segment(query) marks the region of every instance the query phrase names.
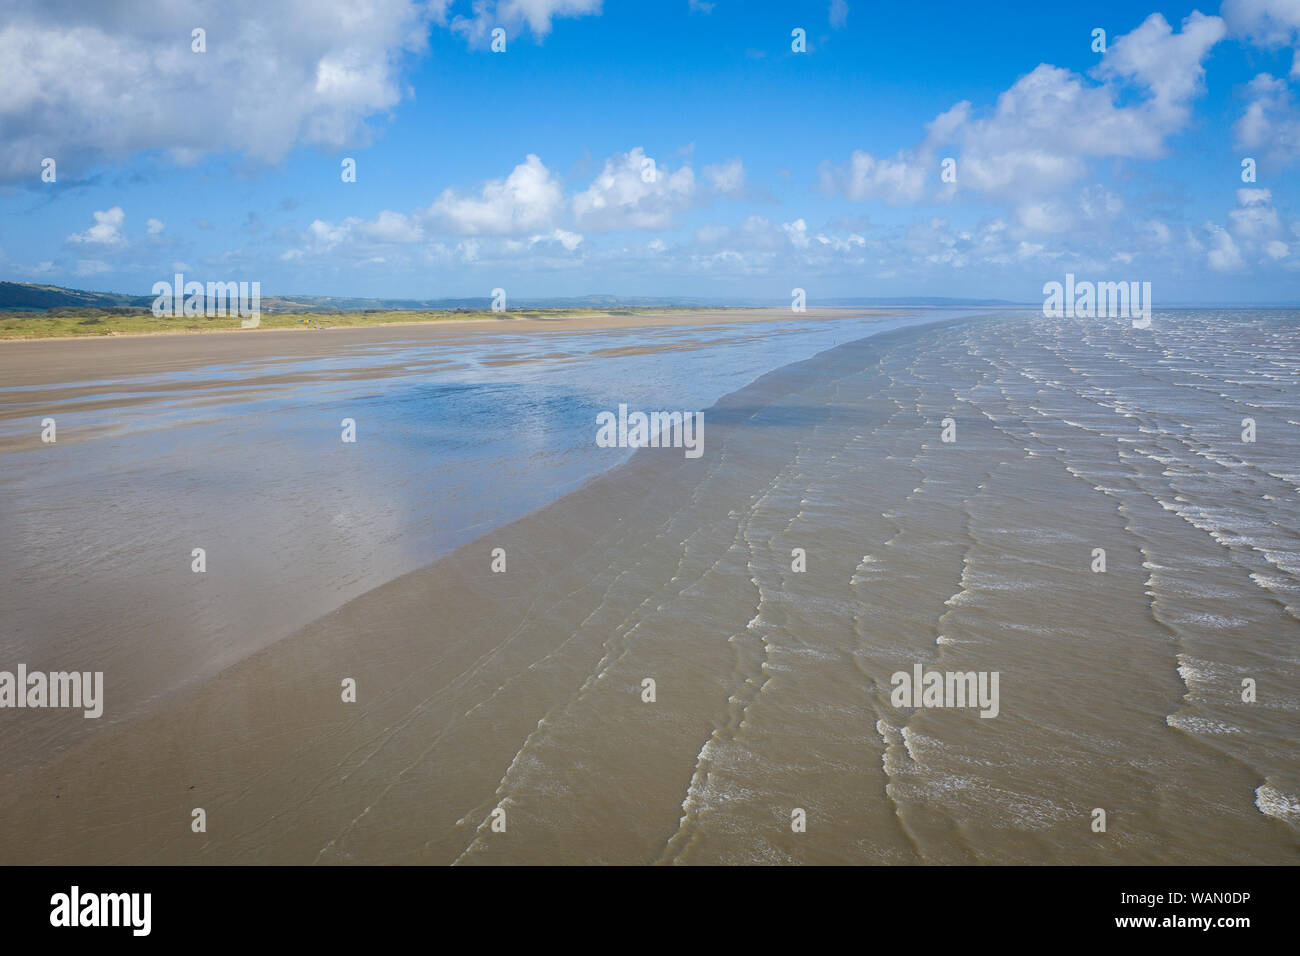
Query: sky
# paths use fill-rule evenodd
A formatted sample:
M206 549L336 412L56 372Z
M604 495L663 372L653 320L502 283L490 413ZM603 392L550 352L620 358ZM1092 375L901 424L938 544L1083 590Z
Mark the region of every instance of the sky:
M1072 273L1082 280L1152 282L1154 304L1300 303L1300 0L1226 0L1220 8L1122 3L868 3L861 0L773 3L732 0L220 0L0 0L0 279L143 295L179 270L191 281L260 281L262 294L423 298L611 295L787 300L800 287L809 301L850 297L953 296L1041 302L1043 285Z

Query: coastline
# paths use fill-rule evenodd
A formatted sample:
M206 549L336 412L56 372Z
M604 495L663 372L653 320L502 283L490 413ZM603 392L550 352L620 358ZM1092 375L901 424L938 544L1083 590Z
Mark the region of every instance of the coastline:
M324 328L297 326L245 329L237 326L208 329L177 329L168 331L91 333L78 335L22 336L0 336L0 346L19 343L135 341L141 340L222 337L230 334L262 337L308 333L360 332L369 330L470 328L514 332L547 328L564 331L584 331L740 322L766 321L791 317L789 308L766 308L688 309L658 311L652 310L620 313L593 311L588 314L548 315L500 313L458 318L348 324L346 318L350 313L310 313L312 319L341 319ZM925 307L869 308L839 307L811 307L798 316L810 319L831 319L925 311ZM969 311L971 307L953 307L944 309Z
M402 695L429 646L416 621L463 621L474 639L453 640L437 648L439 665L455 672L444 693L471 679L477 665L498 656L513 664L534 648L544 657L571 642L555 635L552 648L532 643L506 651L492 646L491 634L519 628L539 591L569 586L547 584L546 554L582 552L584 535L599 531L599 517L606 509L643 508L655 488L661 496L678 474L704 471L709 463L641 450L557 499L481 536L429 564L372 589L299 630L162 700L159 707L102 729L17 778L10 774L0 813L13 819L59 813L58 824L40 828L49 844L39 849L23 840L0 836L0 858L12 862L239 862L310 863L327 854L328 839L310 859L305 846L248 857L249 848L185 839L183 826L169 837L150 821L197 790L205 791L206 811L230 798L237 779L268 780L303 756L306 762L291 773L330 775L329 767L357 759L364 765L365 735L413 718ZM706 412L713 441L717 414L729 407L743 412L750 396L826 355L779 367L727 396ZM340 702L333 673L343 667L362 689L389 686L377 704L359 704L355 720ZM355 657L357 636L375 631L371 615L393 623L376 663ZM105 815L113 812L98 802L111 793L111 805L146 808L104 830ZM488 544L507 548L510 572L499 576L488 571ZM912 333L916 328L967 321L965 316L874 334L859 343ZM293 786L279 779L259 800L300 799ZM454 720L455 705L436 710L439 719ZM474 607L481 599L494 605L485 612ZM465 820L451 826L451 833L464 832Z
M1079 327L1010 324L1004 329L961 318L862 338L766 373L709 408L705 456L647 448L559 499L359 597L168 702L7 785L0 813L42 826L0 838L0 856L12 862L217 863L1295 863L1300 838L1284 807L1296 788L1284 759L1295 728L1276 712L1233 709L1196 682L1238 670L1202 606L1201 585L1176 580L1181 567L1228 587L1262 685L1288 687L1284 637L1296 624L1219 554L1222 545L1153 502L1146 487L1170 469L1114 456L1113 413L1060 408L1034 414L1078 357L1052 358ZM890 673L917 665L1002 672L1002 709L995 721L971 712L890 706ZM1080 355L1101 362L1152 339L1103 328ZM1110 549L1110 574L1090 573L1085 556L1097 540ZM1101 839L1087 825L1093 806L1114 812L1113 834ZM955 413L962 431L955 448L938 440L939 419ZM990 364L988 342L1016 341L1016 359ZM808 549L807 573L791 573L791 547ZM790 832L791 807L808 811L808 833ZM1281 810L1256 808L1255 792L1279 794ZM207 832L188 829L193 808L206 809ZM490 549L506 551L508 571L492 573ZM340 681L356 680L357 703L340 700ZM1015 393L1024 371L1048 377ZM656 700L644 700L645 678L656 680Z
M171 339L173 362L135 344L101 359L101 346L52 346L38 351L49 361L12 364L0 406L0 454L7 455L0 529L11 545L0 557L10 652L54 668L103 660L117 670L108 722L132 719L143 707L198 683L351 599L548 503L626 458L627 450L591 448L587 422L598 409L625 400L705 407L765 370L851 337L914 320L909 316L802 322L783 317L743 329L729 324L497 334L440 330L418 339L363 330L362 341L337 337L323 353L265 349L265 336L243 360L225 362ZM1 748L11 772L90 733L96 723L50 717L21 723ZM339 444L338 424L345 415L361 422L361 445ZM191 573L191 549L199 544L210 559L206 574ZM37 424L57 417L58 444L43 444Z

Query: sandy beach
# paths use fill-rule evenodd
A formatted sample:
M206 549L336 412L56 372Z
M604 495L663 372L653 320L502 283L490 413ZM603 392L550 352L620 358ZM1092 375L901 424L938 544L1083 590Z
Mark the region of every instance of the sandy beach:
M142 637L110 617L94 640L47 635L70 658L92 648L112 695L129 683L119 646L141 646L200 675L119 720L87 721L68 737L66 714L3 711L11 754L50 743L50 757L10 761L0 802L0 858L10 863L558 864L873 863L1295 863L1300 857L1300 657L1300 537L1295 524L1299 349L1294 313L1162 315L1145 334L1120 324L995 314L843 338L800 358L788 351L798 334L758 342L769 367L708 405L703 456L657 447L546 475L559 496L508 521L466 522L457 546L400 574L382 560L328 611L268 642L231 638L198 666L164 625ZM970 708L898 707L891 699L894 675L915 667L1000 674L1000 704L993 720ZM0 357L27 384L61 382L61 401L95 398L67 372L97 348L128 348L126 342L19 344ZM638 339L592 343L586 352L652 364L665 348L689 348L701 370L735 343ZM95 562L113 563L108 546L69 560L66 595L113 603ZM102 357L126 370L196 371L182 345L161 338L130 358ZM162 487L154 506L175 523L189 495L240 476L203 469ZM692 408L686 386L641 363L641 407ZM260 568L303 566L336 545L304 525ZM42 571L38 554L5 564L7 621L37 621L53 607L17 607L13 583ZM285 572L252 618L274 634L275 608L310 586L310 573ZM401 451L360 462L347 491L360 500L403 460ZM0 519L31 536L58 512L9 496ZM299 472L252 444L231 444L229 455L258 458L266 482ZM166 618L167 592L192 585L185 562L158 582L148 616ZM267 360L266 344L213 338L230 365ZM550 333L509 374L554 374ZM253 389L280 387L308 371L265 364ZM586 410L560 427L579 431L584 462L599 454ZM511 486L496 464L471 478L479 494ZM92 427L70 447L87 453L119 439ZM231 525L259 520L257 507L223 498ZM311 406L290 404L264 413L301 421ZM1259 441L1239 441L1243 413L1257 420ZM49 451L11 442L8 462ZM185 427L167 423L168 448L184 448ZM364 329L357 342L383 347L387 332ZM1258 682L1258 702L1242 702L1244 677ZM395 540L410 533L400 514L388 525ZM193 809L206 811L206 833L191 830ZM466 435L430 432L445 450ZM324 345L347 332L293 338ZM1097 807L1107 810L1106 832L1091 827ZM260 436L253 423L220 426ZM392 385L362 376L372 393ZM339 690L355 680L355 704Z
M0 372L8 385L49 384L84 378L92 368L108 368L116 375L188 370L212 364L262 360L276 355L323 356L351 348L402 342L451 344L482 340L483 336L508 336L546 332L588 332L774 321L790 315L789 309L736 309L724 310L645 312L542 319L515 317L417 322L348 327L346 313L334 317L336 325L323 329L308 328L251 330L231 329L207 332L148 333L101 337L0 339ZM898 314L899 310L812 307L801 315L811 321Z
M495 322L401 330L245 335L238 354L210 354L209 343L230 338L186 335L142 340L49 343L2 351L8 377L0 391L0 535L9 545L0 553L5 650L21 664L34 659L80 670L101 661L113 676L105 722L129 719L361 595L539 507L626 459L630 450L594 448L590 424L600 409L665 399L699 410L772 368L845 340L916 318L839 315L836 321L785 314L746 322L633 326L616 317L607 329L529 323L508 332ZM98 725L62 712L29 713L0 744L0 755L11 772L39 761ZM206 556L203 571L194 571L195 548Z

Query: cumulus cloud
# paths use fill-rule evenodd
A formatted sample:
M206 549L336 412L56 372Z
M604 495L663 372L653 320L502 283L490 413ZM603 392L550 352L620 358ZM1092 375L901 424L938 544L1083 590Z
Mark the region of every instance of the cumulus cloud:
M1291 75L1300 78L1300 3L1295 0L1225 0L1220 11L1234 34L1244 37L1265 48L1288 46L1298 49L1293 59Z
M1184 128L1190 116L1190 100L1200 90L1204 71L1200 61L1225 33L1223 21L1196 13L1184 20L1182 33L1175 33L1162 16L1155 13L1131 33L1115 40L1093 73L1105 82L1096 86L1070 71L1043 63L1000 96L993 116L973 123L963 131L964 150L959 165L961 182L987 192L1006 194L1055 191L1085 175L1089 158L1111 157L1156 158L1163 155L1167 138ZM1147 94L1145 98L1124 106L1119 103L1125 85Z
M1291 90L1283 79L1261 72L1248 85L1246 91L1248 102L1246 110L1233 127L1238 147L1256 151L1280 166L1286 166L1300 159L1300 112L1293 102ZM1222 13L1233 33L1266 50L1289 46L1293 49L1290 79L1300 81L1300 0L1224 0Z
M736 226L711 224L700 227L695 234L696 247L719 261L745 261L749 272L758 272L761 264L775 265L788 260L792 254L801 264L824 259L828 254L861 251L868 243L859 233L838 234L832 229L812 230L803 217L778 225L759 215L752 215Z
M822 163L822 186L855 200L877 199L897 205L944 197L928 190L929 185L940 186L938 151L943 145L959 145L956 167L959 188L978 190L1022 205L1018 218L1029 227L1055 228L1059 221L1045 215L1044 197L1057 194L1086 175L1089 160L1104 157L1156 158L1163 155L1166 140L1188 124L1191 100L1202 90L1204 72L1202 60L1227 31L1222 19L1192 13L1177 34L1163 16L1154 13L1132 32L1115 40L1094 71L1094 81L1062 68L1042 63L999 95L992 114L978 118L968 102L959 103L930 123L922 143L885 158L856 150L845 168Z
M1240 148L1256 151L1279 166L1286 166L1300 159L1300 113L1293 103L1290 89L1284 81L1266 74L1259 74L1249 83L1246 91L1249 102L1245 111L1233 127L1237 144Z
M853 152L847 165L837 166L829 161L823 162L819 168L819 176L823 190L841 194L853 201L880 200L893 206L918 202L925 197L928 183L938 185L939 173L936 157L937 148L951 141L969 120L970 103L962 101L927 124L927 136L916 148L899 151L893 158L880 158L858 149Z
M801 218L789 223L782 224L782 228L785 232L791 244L797 249L805 249L809 247L811 242L808 236L807 223Z
M191 161L213 151L242 151L260 161L277 162L298 144L337 148L358 138L364 119L394 107L401 99L400 76L405 55L424 48L430 23L446 4L401 0L315 0L311 3L280 4L254 0L193 0L182 5L165 0L100 0L92 4L61 0L10 0L0 32L0 162L0 178L36 177L42 157L54 156L62 170L154 149L168 150L179 161ZM191 29L206 29L206 53L191 51Z
M900 151L894 158L878 158L871 154L860 150L854 150L846 167L836 167L827 161L819 168L819 176L825 189L842 193L848 199L858 201L877 199L892 205L899 205L919 201L923 196L926 184L933 172L923 158Z
M108 247L115 247L124 245L126 241L121 231L125 221L125 215L122 207L115 207L104 211L93 212L94 224L84 231L70 235L67 241L76 244L98 245Z
M1210 268L1219 272L1235 272L1245 267L1241 253L1232 237L1225 229L1211 222L1206 222L1205 227L1210 237L1210 245L1207 255L1207 262Z
M557 243L569 252L575 251L584 239L580 234L557 228L548 234L531 236L530 244L535 245L539 243Z
M530 154L505 177L488 181L476 190L445 189L429 206L407 213L384 209L372 218L349 217L336 222L315 218L297 237L300 245L281 254L283 262L322 256L341 249L354 258L378 251L377 246L417 246L454 255L461 261L479 261L480 253L495 256L549 249L556 254L571 254L586 248L583 232L657 228L670 225L674 213L705 197L689 165L672 170L658 166L640 147L610 157L585 189L567 197L561 184L536 154ZM742 193L746 174L740 158L705 167L705 177L713 194L735 197ZM453 247L439 241L448 236L468 237ZM476 237L496 237L499 241L486 246L479 243ZM745 228L750 238L757 230L753 216Z
M513 234L549 228L555 221L563 205L562 188L537 155L530 154L504 179L487 182L477 196L467 195L448 189L429 207L428 216L441 228L461 235Z
M411 262L411 257L400 248L411 247L444 262L479 263L485 256L497 260L537 249L557 254L574 253L584 241L582 235L557 225L565 204L561 187L537 156L531 154L505 178L489 181L473 194L447 188L429 207L407 214L385 209L372 218L348 217L336 223L315 218L299 237L302 246L281 254L282 262L339 253L369 261ZM448 245L440 238L455 235L467 237ZM379 253L396 257L390 260L375 255Z
M738 159L733 159L724 163L713 165L706 165L703 169L703 176L713 190L723 195L730 196L739 196L743 191L745 180L745 170L743 162Z
M411 243L421 241L425 236L420 224L412 218L393 211L383 210L373 221L358 223L358 230L364 236L378 242L393 243Z
M1149 117L1158 120L1163 127L1175 129L1185 123L1191 98L1202 90L1205 70L1201 63L1206 55L1228 32L1222 18L1204 15L1196 11L1183 21L1181 33L1176 33L1161 14L1151 14L1135 31L1116 39L1095 71L1101 77L1128 80L1150 92L1152 98L1142 106Z
M1031 275L1030 289L1067 270L1083 275L1141 275L1197 280L1208 271L1243 275L1255 267L1294 268L1291 250L1300 237L1300 222L1289 228L1279 220L1268 189L1239 190L1236 207L1223 224L1207 222L1198 227L1173 226L1161 220L1133 215L1119 196L1094 184L1069 197L1047 197L1016 207L1016 217L992 216L976 224L959 224L943 216L922 216L904 225L872 226L866 222L835 220L816 228L806 216L775 224L755 215L740 226L704 225L695 229L693 245L670 249L659 267L678 271L750 276L784 274L793 269L805 276L906 279L923 283L964 271L974 283L1000 274L1018 282ZM1037 236L1030 237L1024 220L1036 218Z
M1277 211L1273 208L1271 191L1267 189L1253 189L1243 188L1237 190L1238 208L1231 211L1229 217L1232 232L1239 237L1255 241L1265 241L1273 238L1281 233L1281 224Z
M153 236L161 234L165 230L165 225L161 220L154 218L149 218L146 223L146 230L148 235Z
M614 156L606 161L602 170L587 189L572 198L573 216L580 227L593 231L663 228L671 225L673 212L689 207L695 196L696 186L694 173L688 165L673 171L659 165L638 146L627 153Z
M1271 190L1264 188L1239 188L1236 193L1237 207L1229 212L1226 231L1217 226L1209 227L1213 245L1209 257L1210 266L1219 271L1233 271L1242 267L1249 261L1265 265L1290 258L1291 248L1285 240L1285 230L1279 214L1274 206Z
M329 248L343 241L348 235L352 227L356 224L357 220L353 219L346 220L342 225L335 225L316 218L309 226L307 232L311 241L319 247Z
M490 43L491 31L498 26L506 31L507 36L517 36L526 28L540 41L552 31L552 20L557 17L575 17L601 13L602 0L475 0L472 6L473 16L456 15L449 26L452 30L465 36L471 46L483 46Z

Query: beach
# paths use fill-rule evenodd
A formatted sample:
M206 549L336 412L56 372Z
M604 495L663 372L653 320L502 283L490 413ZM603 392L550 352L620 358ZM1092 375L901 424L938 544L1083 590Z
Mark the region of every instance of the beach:
M1274 864L1300 861L1300 390L1300 320L1294 312L1158 311L1145 331L1121 320L1047 319L1031 312L971 315L833 314L556 327L369 329L0 346L4 644L1 665L105 672L105 715L4 709L0 858L8 863L539 864ZM619 407L704 412L703 450L598 448L595 415ZM998 674L997 709L893 701L899 672ZM44 416L60 421L57 444L40 441ZM192 570L194 547L205 549L207 571Z

